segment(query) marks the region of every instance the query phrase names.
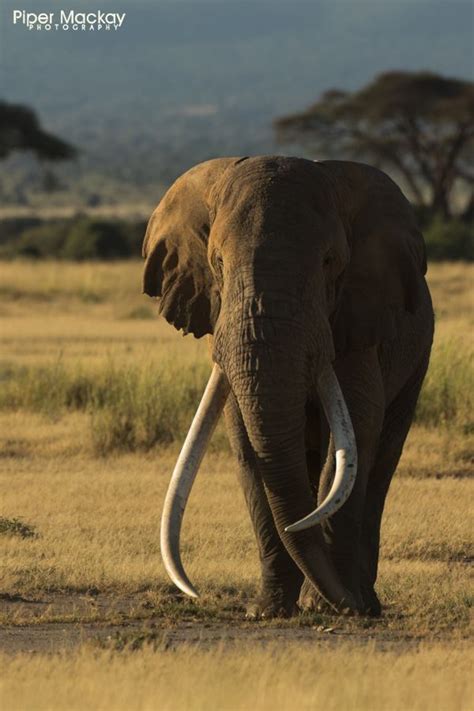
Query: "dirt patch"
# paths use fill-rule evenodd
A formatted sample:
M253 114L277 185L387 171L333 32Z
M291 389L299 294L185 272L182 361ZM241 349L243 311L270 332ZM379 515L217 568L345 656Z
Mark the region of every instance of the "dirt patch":
M104 594L92 589L83 593L66 594L50 593L35 597L3 594L0 598L0 613L4 623L0 631L0 651L11 654L22 653L52 653L72 650L83 644L91 642L120 649L126 647L136 648L148 642L161 649L171 649L183 644L195 644L205 649L219 644L234 645L248 640L258 644L295 642L321 646L345 644L362 645L373 643L380 649L406 648L416 646L420 640L383 627L371 626L354 630L346 621L326 618L323 625L318 617L301 622L297 619L267 622L251 622L244 620L242 609L222 607L221 619L206 619L204 612L187 607L187 601L174 598L157 603L149 592L118 596Z
M151 616L146 610L153 610L154 605L148 594L114 595L100 593L95 587L83 592L65 593L50 593L42 592L37 595L0 594L0 619L7 624L11 623L16 626L30 625L42 622L81 622L116 619L127 618L141 618Z
M246 641L264 644L271 642L295 642L320 646L331 646L343 644L364 645L374 642L377 648L384 650L404 649L418 645L419 640L387 635L359 634L333 629L329 632L318 628L262 627L257 622L247 626L216 623L190 623L172 628L160 627L158 622L146 623L134 621L116 625L100 623L48 623L31 626L4 626L0 633L0 650L9 654L26 653L50 653L70 651L87 642L93 642L119 649L128 646L135 648L149 642L162 649L171 649L183 644L195 644L204 649L220 644L233 645Z

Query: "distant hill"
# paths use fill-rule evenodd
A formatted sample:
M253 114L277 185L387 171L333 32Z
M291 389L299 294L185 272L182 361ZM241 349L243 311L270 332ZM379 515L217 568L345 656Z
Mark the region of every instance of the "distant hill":
M74 194L82 205L141 195L152 201L175 176L194 163L216 155L274 152L274 147L270 121L276 116L306 106L328 87L356 88L380 71L396 68L425 68L460 77L469 77L472 71L472 6L469 0L257 0L204 0L75 2L75 10L102 9L128 13L123 27L118 32L35 32L11 24L11 14L20 4L4 0L1 12L1 96L7 100L26 103L37 110L44 126L82 148L80 163L55 169L65 190L47 199L69 202ZM40 201L38 173L28 160L18 157L9 162L1 185L5 202ZM21 2L21 8L57 12L57 1Z

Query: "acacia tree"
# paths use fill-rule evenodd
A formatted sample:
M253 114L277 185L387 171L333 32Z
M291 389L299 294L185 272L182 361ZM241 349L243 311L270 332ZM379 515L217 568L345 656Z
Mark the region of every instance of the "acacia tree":
M440 76L435 73L391 71L380 75L365 87L352 93L333 89L325 92L317 102L304 111L277 119L274 123L278 142L304 145L315 156L356 158L369 161L398 173L403 178L417 203L448 218L453 212L453 189L462 182L470 191L471 197L464 213L471 216L474 206L474 171L471 166L474 155L474 83Z
M75 148L61 139L43 130L34 111L24 106L0 101L0 160L8 157L13 151L31 151L41 160L57 161L70 159L75 157L77 153Z

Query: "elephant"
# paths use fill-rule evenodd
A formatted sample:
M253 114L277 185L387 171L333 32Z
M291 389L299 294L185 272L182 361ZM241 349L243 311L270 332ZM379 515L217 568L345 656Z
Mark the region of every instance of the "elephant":
M399 187L383 171L360 162L269 156L215 158L189 169L169 188L149 220L143 245L143 292L158 299L160 314L177 329L199 338L208 334L213 365L211 378L177 463L166 498L161 527L161 549L167 571L177 586L193 597L198 594L184 571L179 552L179 534L186 501L213 427L223 409L231 448L238 461L238 475L255 533L261 566L261 586L257 597L248 604L247 615L252 618L288 617L302 609L326 609L340 614L380 616L382 608L376 590L382 514L388 489L413 419L416 404L429 361L434 329L432 302L425 278L427 268L424 242L413 209Z

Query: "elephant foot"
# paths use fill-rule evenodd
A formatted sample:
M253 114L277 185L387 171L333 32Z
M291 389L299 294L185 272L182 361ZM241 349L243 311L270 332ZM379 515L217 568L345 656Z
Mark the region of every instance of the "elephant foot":
M382 616L382 606L378 597L373 587L369 587L365 588L363 586L362 591L362 597L364 605L365 613L367 616L375 618Z
M351 594L357 607L345 608L337 610L322 597L318 591L306 577L301 588L297 604L299 609L303 612L318 612L331 615L340 614L338 615L350 616L364 614L364 606L359 596Z
M301 579L298 575L298 579L287 580L283 583L270 583L264 582L257 598L249 602L246 609L246 618L254 620L263 619L287 618L297 614L298 610L297 605L298 594L301 583Z
M297 604L300 610L304 612L320 612L328 614L334 614L334 609L319 593L306 577L301 588Z
M303 612L324 612L329 611L330 606L328 604L319 594L312 584L311 584L306 577L301 588L299 597L297 603L299 609Z
M264 595L260 595L258 598L250 602L246 608L246 618L250 620L264 620L280 618L288 618L298 613L296 601L292 602Z

